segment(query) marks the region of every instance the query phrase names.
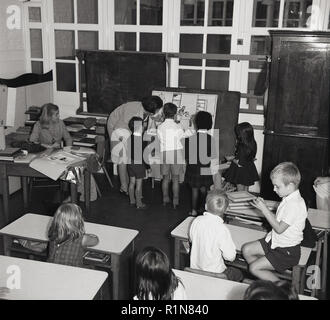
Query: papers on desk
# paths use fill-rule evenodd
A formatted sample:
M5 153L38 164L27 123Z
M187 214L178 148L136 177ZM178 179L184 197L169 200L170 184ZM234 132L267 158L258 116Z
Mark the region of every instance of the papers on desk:
M85 158L60 150L46 156L35 158L29 165L30 167L40 172L53 180L57 180L69 167L81 165L85 160Z

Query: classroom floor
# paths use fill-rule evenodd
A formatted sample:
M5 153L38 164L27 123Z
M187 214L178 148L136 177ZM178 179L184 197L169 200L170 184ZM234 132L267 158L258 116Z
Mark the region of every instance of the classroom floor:
M144 201L149 207L144 210L138 210L130 206L128 198L119 193L118 182L117 177L112 177L114 184L114 188L111 188L103 176L98 176L97 181L102 193L102 197L91 203L91 214L85 216L86 221L138 230L139 234L136 239L135 244L136 252L142 249L146 246L155 246L163 250L169 257L173 266L173 244L170 232L182 221L187 217L190 207L190 190L185 184L181 184L180 189L180 204L179 208L175 210L169 206L165 207L162 205L161 186L160 182L155 182L154 188L152 188L150 179L144 181L143 191ZM40 214L53 215L59 203L59 193L57 187L45 188L36 187L32 189L31 202L29 212ZM10 222L21 216L23 211L23 205L22 192L18 191L10 196ZM0 254L2 254L2 238L0 241ZM0 226L3 226L2 213L0 219ZM328 283L327 287L330 288L330 277L328 277ZM2 212L2 201L0 201L1 209ZM330 296L328 291L327 298Z

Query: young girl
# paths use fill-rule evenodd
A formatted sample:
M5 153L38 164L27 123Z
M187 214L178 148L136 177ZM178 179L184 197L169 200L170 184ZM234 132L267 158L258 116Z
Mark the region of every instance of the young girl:
M184 287L180 281L173 272L170 266L168 258L164 252L154 247L147 247L139 253L136 260L136 295L133 299L144 300L185 300L187 299Z
M81 267L83 264L83 255L85 252L85 248L97 245L99 241L98 236L90 234L85 234L84 223L81 208L75 204L71 203L64 203L56 211L48 232L49 241L49 255L48 262Z
M250 123L244 122L239 124L235 126L236 141L236 145L235 158L228 169L224 174L224 177L226 181L236 185L238 191L248 190L248 187L254 184L254 182L260 180L254 163L257 149L257 145L254 136L253 128Z
M72 146L72 138L67 130L63 121L59 119L59 110L58 106L51 103L49 103L42 106L42 112L39 121L34 125L33 130L30 137L31 142L39 143L43 146L49 148L57 148L61 147L62 140L64 140L66 146Z
M187 164L185 175L185 182L192 188L192 210L189 214L193 216L197 216L197 211L199 207L204 208L206 195L209 188L213 183L212 173L210 168L212 159L217 159L217 153L214 138L206 132L212 128L212 117L210 113L203 111L199 111L195 117L195 124L197 132L196 134L186 139L185 144L185 156Z

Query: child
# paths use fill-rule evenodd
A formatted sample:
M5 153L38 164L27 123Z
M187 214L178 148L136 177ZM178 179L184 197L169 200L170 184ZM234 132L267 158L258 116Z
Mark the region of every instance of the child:
M204 208L207 191L213 183L211 168L211 159L217 159L217 154L214 139L207 131L212 128L212 117L210 113L203 111L199 111L195 117L195 124L197 132L195 135L185 139L185 156L187 165L185 175L185 182L189 184L192 190L192 210L189 214L193 216L197 216L197 210L199 206L198 199L199 201L199 194L201 195L201 199L200 203Z
M231 236L230 232L224 223L223 218L223 214L225 213L229 203L226 195L218 191L207 194L205 210L206 210L202 216L199 216L193 220L189 232L189 238L191 242L190 263L191 268L212 272L225 274L228 280L241 281L243 280L243 276L240 270L232 267L226 268L224 260L234 261L236 256L236 249Z
M48 262L81 267L83 264L83 255L86 247L89 247L97 245L99 241L98 237L95 235L85 233L84 224L81 208L75 204L71 203L64 203L56 211L48 232L49 241L49 255Z
M250 285L246 291L244 296L244 300L299 300L298 294L291 285L287 282L281 281L274 283L270 281L264 280L257 280Z
M170 201L169 192L169 188L170 176L172 180L173 204L175 210L179 204L179 176L183 171L184 158L183 153L183 146L180 140L184 137L184 132L181 126L174 121L175 116L177 112L177 108L175 104L171 103L166 103L163 108L163 111L165 119L163 123L157 128L157 135L160 143L161 163L160 169L163 176L162 184L163 200L163 205L167 205Z
M43 146L49 148L60 148L62 140L65 140L65 145L70 146L72 145L72 139L63 121L59 119L59 110L58 106L51 103L49 103L42 106L42 112L39 121L34 125L33 130L30 136L30 141L32 142L39 143Z
M303 239L303 232L307 215L307 211L305 203L298 189L301 178L300 172L296 165L290 162L283 162L276 166L271 172L270 177L275 191L282 200L276 212L276 217L267 207L263 199L259 197L251 203L261 211L273 229L267 234L266 238L245 244L242 249L243 255L249 265L250 272L258 278L264 280L277 281L280 279L275 275L274 270L281 273L287 269L298 264L300 257L300 244Z
M139 117L132 117L129 121L128 126L131 132L131 136L127 140L128 156L129 162L127 165L127 169L129 177L129 195L130 205L134 206L138 209L145 209L146 205L142 201L142 185L143 179L146 175L146 165L143 160L143 152L145 145L143 139L143 119Z
M257 149L256 140L255 142L253 128L250 123L244 122L235 126L236 142L235 158L232 162L230 166L223 176L227 182L237 185L237 191L248 190L248 187L254 184L254 182L260 180L254 163Z
M136 295L133 299L144 300L185 300L187 299L184 287L180 280L175 275L170 266L168 258L164 252L154 247L147 247L139 253L136 260Z

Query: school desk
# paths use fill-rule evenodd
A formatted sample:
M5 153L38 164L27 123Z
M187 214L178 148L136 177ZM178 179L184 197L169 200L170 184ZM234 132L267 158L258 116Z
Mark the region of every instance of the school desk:
M3 208L5 225L9 220L9 185L8 176L14 176L21 177L22 188L23 190L23 195L24 211L26 212L28 205L28 177L39 177L48 178L45 175L37 171L30 167L28 163L17 163L10 161L0 161L0 182L2 190L3 198ZM84 180L85 204L87 213L91 212L90 211L90 183L91 175L88 170L84 170ZM71 194L71 198L73 202L77 202L77 188L75 183L70 183Z
M171 232L171 235L174 239L174 268L178 269L181 265L181 260L182 247L188 240L188 235L189 229L194 217L188 217ZM260 239L265 237L266 233L262 231L251 229L234 225L226 224L230 232L237 251L240 255L242 246L246 243ZM298 292L302 294L302 284L303 276L302 272L306 265L309 258L311 252L310 248L301 247L301 257L298 266L294 267L292 273L292 284L296 287Z
M232 281L194 273L175 269L173 271L177 277L181 280L185 288L188 300L242 300L244 296L245 292L249 286L248 284L236 282ZM303 295L299 295L299 300L316 300L318 299L309 296Z
M85 222L85 232L97 235L99 239L99 244L87 250L110 254L110 266L112 273L113 299L123 299L128 298L130 287L129 289L130 266L132 257L134 250L134 241L139 232L135 230ZM37 241L48 242L47 230L52 218L52 217L28 213L0 230L0 234L3 235L4 251L4 255L10 255L10 248L13 239L18 238Z
M68 266L31 260L4 256L0 256L0 287L8 287L8 285L16 285L20 288L13 288L7 293L0 298L11 300L93 300L99 291L102 298L102 287L108 276L107 272Z

